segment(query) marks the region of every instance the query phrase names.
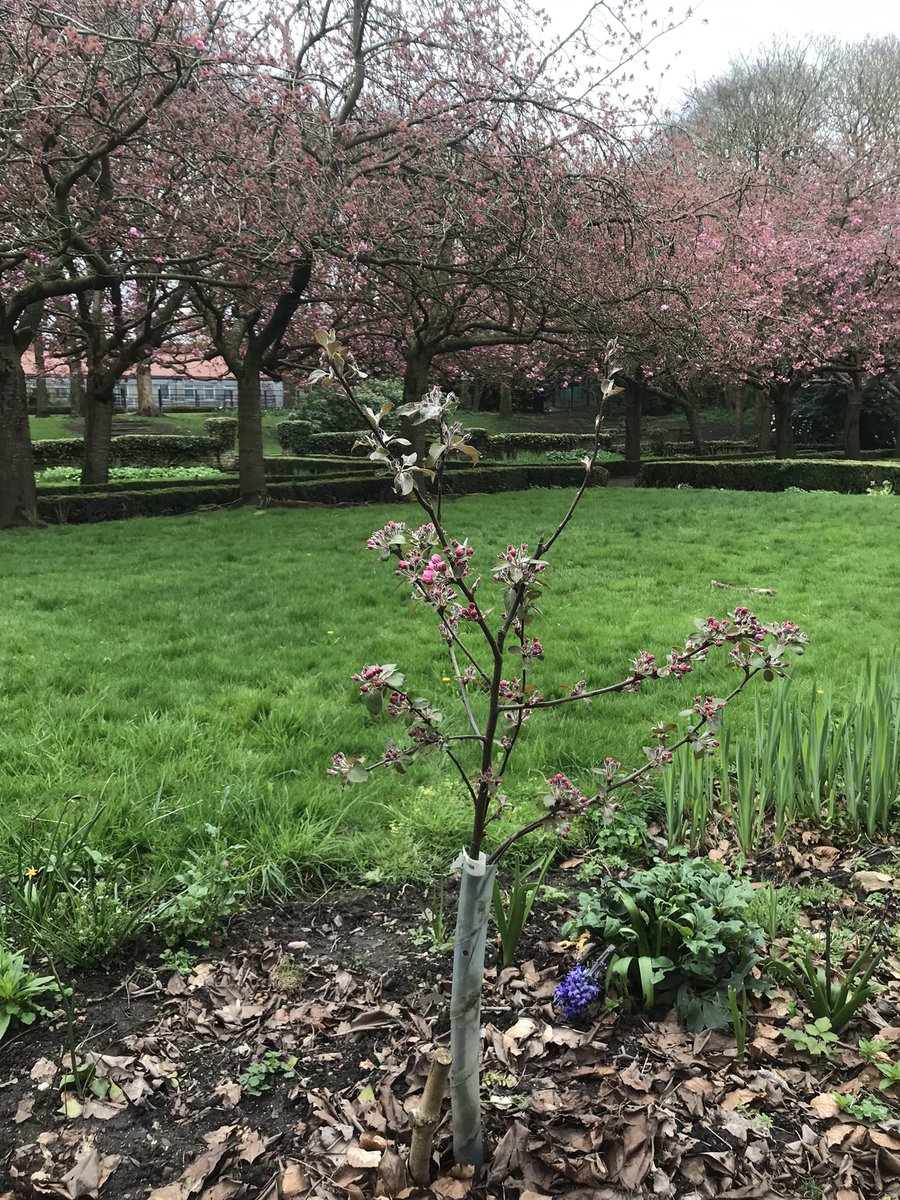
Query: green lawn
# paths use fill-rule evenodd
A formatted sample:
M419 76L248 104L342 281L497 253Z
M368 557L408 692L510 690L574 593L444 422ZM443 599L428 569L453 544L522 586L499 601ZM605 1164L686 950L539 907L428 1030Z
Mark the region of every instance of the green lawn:
M6 836L24 819L66 800L85 813L101 798L105 808L93 836L106 850L143 870L164 875L218 830L225 843L245 846L246 861L266 880L274 868L301 882L315 872L414 874L461 843L466 815L433 760L344 794L323 772L334 749L376 754L382 732L368 721L348 677L366 662L400 663L417 690L452 710L452 690L426 612L411 610L405 589L363 547L364 538L397 509L250 511L7 533L3 541L6 602L0 615L5 664L0 692L0 755ZM857 496L612 490L591 492L554 557L539 627L548 660L536 669L545 694L584 675L590 682L615 680L643 647L663 652L692 629L692 619L747 600L766 618L790 617L809 631L814 644L798 670L829 675L839 688L849 687L866 652L886 653L897 640L896 598L900 584L900 503ZM589 787L589 768L609 754L627 761L639 757L649 724L686 706L696 691L721 692L725 672L707 669L704 678L647 687L646 692L538 715L526 729L516 770L505 791L527 811L545 776L560 769ZM539 492L460 500L447 509L450 526L470 536L484 571L500 543L531 539L559 516L567 499L560 492ZM713 579L776 589L773 599L710 590Z
M594 426L595 409L582 407L570 410L562 406L543 413L530 413L516 412L510 418L501 419L496 411L463 411L460 415L464 425L471 428L483 428L493 435L527 432L558 433L591 433ZM643 422L644 435L663 434L672 440L689 440L690 435L683 415L676 411L658 416L645 416ZM700 410L700 420L706 430L716 429L715 437L734 436L730 414L722 407L708 407ZM623 436L623 419L620 413L604 420L604 428ZM753 436L751 428L745 436Z
M135 414L117 414L116 421L140 423L142 432L145 425L152 424L151 432L162 434L200 435L204 433L204 422L210 417L218 414L186 411L150 418L139 417ZM30 417L31 439L38 440L79 437L83 436L83 421L80 417L53 416L39 418ZM266 455L280 455L282 452L275 433L277 424L285 418L284 412L278 411L263 413L264 451ZM229 411L221 415L235 415Z

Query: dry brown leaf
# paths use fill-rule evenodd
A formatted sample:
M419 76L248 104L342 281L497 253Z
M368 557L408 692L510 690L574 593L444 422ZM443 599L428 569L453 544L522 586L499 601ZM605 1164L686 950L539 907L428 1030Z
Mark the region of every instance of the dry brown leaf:
M34 1095L27 1095L20 1100L15 1114L13 1119L15 1124L20 1124L31 1117L35 1100Z
M461 1180L448 1176L438 1176L430 1185L432 1193L444 1200L463 1200L470 1194L472 1186L472 1180Z
M186 1189L188 1195L201 1192L210 1177L217 1170L229 1147L225 1144L211 1146L212 1147L200 1155L186 1167L181 1176L180 1181Z
M365 1132L360 1135L359 1140L360 1147L364 1150L382 1152L387 1149L388 1143L386 1139L370 1132Z
M84 1143L77 1153L74 1165L68 1173L62 1177L61 1184L66 1190L63 1194L75 1199L82 1197L95 1197L121 1162L121 1156L104 1156L90 1143Z
M529 1189L527 1189L521 1193L519 1200L552 1200L552 1197L543 1193L535 1192Z
M179 1181L176 1181L153 1189L149 1194L148 1200L187 1200L188 1194L187 1190L184 1184Z
M865 870L854 872L852 880L866 896L874 892L889 890L894 886L892 876L884 872Z
M350 1145L346 1152L347 1163L352 1167L362 1169L375 1168L379 1166L382 1156L382 1150L366 1150L358 1145Z
M280 1182L280 1194L283 1200L293 1200L312 1189L310 1179L298 1163L289 1163L287 1166Z
M893 1134L877 1129L870 1129L869 1134L870 1140L876 1145L884 1149L895 1151L900 1151L900 1138Z
M726 1111L733 1111L739 1106L749 1105L761 1099L763 1094L750 1088L745 1087L736 1089L726 1094L721 1100L719 1106Z
M239 1181L231 1179L222 1179L203 1191L201 1200L232 1200L245 1191L244 1185Z
M383 1153L377 1172L376 1195L391 1197L398 1195L405 1187L407 1183L407 1171L405 1162L392 1147L388 1146Z
M36 1083L50 1083L55 1078L57 1071L57 1065L54 1061L47 1058L40 1058L34 1064L31 1069L29 1074L31 1079Z
M212 1093L212 1097L220 1102L220 1107L227 1110L235 1108L241 1100L243 1093L241 1085L235 1082L226 1082L219 1085Z
M349 1028L354 1031L359 1031L385 1027L398 1023L398 1013L384 1009L374 1009L360 1014L349 1023Z
M840 1116L841 1111L834 1099L833 1093L829 1091L815 1096L810 1102L810 1106L816 1113L820 1117L824 1119L832 1119Z
M244 1161L251 1164L257 1160L266 1150L266 1142L256 1130L248 1129L242 1135L238 1149L239 1157Z

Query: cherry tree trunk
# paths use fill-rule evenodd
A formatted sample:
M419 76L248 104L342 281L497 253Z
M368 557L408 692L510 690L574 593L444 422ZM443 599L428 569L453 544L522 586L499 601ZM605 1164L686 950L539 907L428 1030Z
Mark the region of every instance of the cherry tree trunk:
M472 390L472 400L471 409L474 413L480 411L483 386L481 379L477 379L473 381Z
M259 362L251 357L247 357L237 378L238 466L241 503L259 505L264 502L267 495L264 460L261 395L261 374Z
M627 461L640 461L642 449L642 397L640 389L630 384L626 386L624 401L625 440L624 455Z
M407 405L419 401L427 390L431 359L426 356L409 353L406 359L403 380L403 391L402 404ZM423 425L412 425L408 418L403 418L401 425L402 436L411 443L411 450L406 452L415 451L420 457L424 457L426 442L425 432ZM417 476L417 481L427 489L427 478Z
M137 408L140 415L145 416L155 416L157 412L153 397L151 366L148 362L139 362L136 367Z
M111 444L114 409L113 384L98 386L89 375L85 392L85 415L81 483L85 485L108 483L111 455Z
M697 409L690 401L685 401L682 405L682 411L686 421L694 453L701 458L706 452L702 429Z
M282 405L284 410L290 410L294 408L297 396L297 385L295 379L291 377L284 377L282 381Z
M736 438L744 438L744 423L746 396L747 388L743 385L730 385L726 388L725 395L726 407L731 411L733 418L734 433Z
M500 392L499 415L500 419L510 419L513 415L512 391L509 384L505 382L500 384Z
M795 457L795 442L792 421L793 393L787 389L774 393L775 447L775 458L782 459Z
M757 399L757 428L758 446L761 451L766 452L772 449L772 436L773 406L770 398L766 393L760 392Z
M70 410L73 416L85 416L85 383L80 360L76 357L72 357L68 361Z
M46 367L42 334L38 329L34 336L32 344L35 366L35 382L34 391L36 416L44 416L48 414L50 406L49 393L46 377Z
M849 459L859 459L861 452L860 429L860 422L863 405L863 391L858 381L854 380L847 387L846 394L843 439L845 457Z
M27 407L25 379L20 356L13 342L12 336L0 330L0 528L36 524L36 498L33 461Z

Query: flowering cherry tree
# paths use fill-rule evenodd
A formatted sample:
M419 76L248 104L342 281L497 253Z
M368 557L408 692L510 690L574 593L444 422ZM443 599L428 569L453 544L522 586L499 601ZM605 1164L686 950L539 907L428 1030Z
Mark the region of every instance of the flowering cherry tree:
M697 756L715 750L723 708L758 674L769 680L785 673L789 652L802 652L807 637L793 623L765 624L746 608L738 608L725 619L698 618L694 632L660 659L647 650L637 655L623 678L606 686L575 679L563 697L544 697L535 683L546 649L531 627L543 594L551 551L571 520L591 478L598 454L602 411L597 415L594 447L584 460L585 476L553 533L539 537L534 547L506 544L491 562L478 561L483 551L449 528L442 509L442 475L447 461L457 454L478 458L455 416L455 398L436 389L400 408L400 415L437 430L422 453L412 452L406 438L391 436L381 428L387 405L378 412L356 401L354 386L365 377L334 333L318 332L324 363L310 379L338 387L369 429L361 440L371 459L388 469L398 494L412 498L425 515L422 525L393 520L371 535L366 545L410 587L412 598L433 616L459 695L458 721L448 718L429 698L417 695L395 663L365 664L352 676L372 716L394 720L399 732L387 739L381 759L372 763L342 751L335 754L328 772L346 784L363 783L375 769L405 772L418 756L440 753L453 765L472 810L472 836L456 862L461 869L451 995L451 1084L455 1159L480 1170L484 1162L479 1097L480 1008L488 917L497 865L515 841L547 825L564 835L578 816L619 789L637 786L668 765L679 748L689 746ZM696 695L683 733L671 722L653 727L645 763L629 771L609 756L596 769L592 796L558 771L549 776L535 816L493 845L488 832L509 806L501 791L524 726L543 710L617 692L636 692L649 679L684 678L718 648L726 649L737 680L724 697ZM608 345L602 400L616 393L618 343Z
M5 82L0 112L0 490L0 526L34 523L36 503L22 360L39 326L45 305L55 298L105 288L133 274L136 246L146 246L136 215L156 203L157 189L143 169L152 147L164 143L168 106L187 93L208 40L220 20L221 8L177 4L153 20L139 3L82 0L70 10L26 0L0 9L0 70Z

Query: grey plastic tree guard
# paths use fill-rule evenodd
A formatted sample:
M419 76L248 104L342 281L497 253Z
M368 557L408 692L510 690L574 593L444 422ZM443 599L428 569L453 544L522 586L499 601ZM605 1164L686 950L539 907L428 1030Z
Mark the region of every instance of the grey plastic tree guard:
M484 1162L480 1096L480 1026L486 935L492 900L492 891L497 868L487 864L484 854L474 861L464 852L461 859L462 869L455 938L450 1017L451 1025L451 1099L454 1155L456 1163L472 1165L477 1176Z

